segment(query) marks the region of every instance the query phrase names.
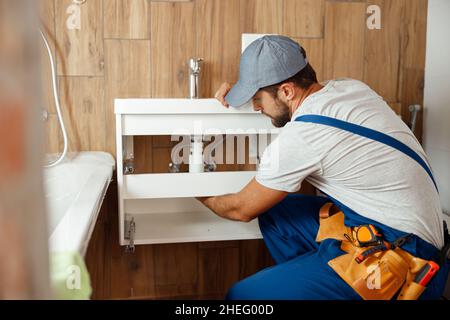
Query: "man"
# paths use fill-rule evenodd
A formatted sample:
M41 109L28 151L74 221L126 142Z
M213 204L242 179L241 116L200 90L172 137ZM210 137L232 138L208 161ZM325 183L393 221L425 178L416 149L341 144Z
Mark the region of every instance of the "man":
M239 193L214 197L198 198L202 203L223 218L246 222L257 218L265 242L276 264L234 285L228 293L227 299L361 299L360 295L328 265L329 261L345 253L340 249L340 241L333 239L316 242L319 225L319 210L326 203L332 201L345 215L345 226L357 226L372 224L389 242L404 237L409 239L401 248L413 255L429 261L445 246L439 197L432 176L424 169L428 164L426 155L411 131L380 97L364 83L352 79L330 81L324 85L318 83L315 72L299 44L284 36L264 36L251 44L242 54L240 66L240 79L233 88L228 84L223 84L215 96L223 105L237 107L252 101L254 109L271 118L274 126L282 128L275 142L278 146L277 165L259 170L255 178ZM304 115L313 115L365 127L391 136L414 151L418 155L416 161L406 154L378 141L328 125L298 120ZM449 270L447 261L434 277L421 299L439 298L443 291ZM299 190L304 179L328 196L289 195ZM270 163L273 144L264 153L262 163Z

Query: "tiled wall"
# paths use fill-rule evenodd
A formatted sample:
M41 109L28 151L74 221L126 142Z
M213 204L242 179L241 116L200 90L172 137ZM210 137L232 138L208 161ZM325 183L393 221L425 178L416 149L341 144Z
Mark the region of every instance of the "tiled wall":
M384 0L350 1L300 0L203 0L181 1L119 0L87 0L81 7L80 30L67 29L68 9L72 0L39 0L43 3L42 14L48 34L57 44L58 79L61 90L61 100L68 129L71 150L103 150L115 154L115 126L112 99L132 97L188 97L187 59L192 56L205 58L201 86L201 97L211 97L222 81L237 81L242 33L274 33L288 35L302 44L308 52L312 65L317 69L320 80L342 77L351 77L365 81L384 97L394 109L408 118L407 104L422 103L427 0ZM61 139L51 93L48 62L44 60L43 76L45 89L45 101L43 107L51 112L47 123L48 139L47 152L61 151ZM137 140L137 148L142 150L142 160L151 166L166 165L169 144L167 140L144 138ZM366 27L367 7L374 4L381 8L381 30L370 30ZM421 136L421 125L416 134Z
M224 81L233 82L237 80L239 57L241 49L241 33L276 33L291 36L304 46L321 80L339 77L351 77L365 81L387 100L394 109L407 121L409 116L407 106L413 103L422 103L427 9L427 0L369 0L365 1L307 0L203 0L181 1L119 0L87 0L81 7L81 30L68 30L66 24L68 15L66 11L72 0L43 0L42 15L51 38L57 42L58 78L61 91L61 100L68 129L71 150L103 150L115 154L115 124L113 110L113 98L188 97L187 59L192 56L204 58L201 97L212 97L216 88ZM96 298L165 297L222 297L231 284L268 264L267 251L261 241L236 241L138 246L134 255L124 253L118 245L117 232L117 201L110 193L104 205L109 213L100 217L92 240L88 258ZM165 138L139 137L135 142L136 165L145 171L165 171L169 162L170 142ZM56 152L62 148L58 125L51 94L49 67L45 60L43 74L45 88L44 105L51 113L47 126L47 152ZM374 4L381 8L382 30L370 30L366 27L367 7ZM416 134L421 136L421 114Z

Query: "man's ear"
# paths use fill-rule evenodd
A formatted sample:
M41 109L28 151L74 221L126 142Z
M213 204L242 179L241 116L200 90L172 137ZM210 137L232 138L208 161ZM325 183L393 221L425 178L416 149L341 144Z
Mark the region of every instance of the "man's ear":
M284 83L279 88L283 96L282 96L285 100L289 101L293 99L295 95L295 91L294 87L292 83Z

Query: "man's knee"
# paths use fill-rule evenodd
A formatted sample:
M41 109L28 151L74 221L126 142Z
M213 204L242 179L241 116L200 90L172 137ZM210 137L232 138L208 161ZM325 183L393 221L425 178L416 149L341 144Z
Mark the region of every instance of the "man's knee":
M329 299L322 297L318 298L319 295L316 293L314 289L309 286L305 286L299 285L294 288L289 288L289 284L284 287L274 288L270 285L265 286L254 282L251 280L252 276L235 284L229 289L225 298L227 300L298 300L321 299Z
M252 297L249 297L248 293L249 289L247 287L245 283L245 280L236 283L229 289L225 298L227 300L239 300L252 299Z

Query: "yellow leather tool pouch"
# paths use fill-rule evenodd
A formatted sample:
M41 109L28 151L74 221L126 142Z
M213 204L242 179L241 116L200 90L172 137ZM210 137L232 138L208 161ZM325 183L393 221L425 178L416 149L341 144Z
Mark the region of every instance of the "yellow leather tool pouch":
M426 287L423 286L417 283L411 281L411 282L407 283L403 286L402 290L397 300L416 300L419 298L426 288Z
M320 226L316 241L321 241L328 238L336 239L341 241L341 249L346 253L328 262L329 266L350 286L365 300L391 300L398 291L402 289L398 299L417 299L425 288L413 282L414 276L427 261L413 256L400 248L374 253L361 263L359 263L354 259L370 247L359 247L345 237L345 234L349 232L350 228L344 225L344 215L341 211L327 218L320 219Z
M409 266L394 250L390 250L373 254L361 263L356 263L355 258L363 251L368 248L360 248L353 246L351 243L343 241L341 245L341 249L349 252L328 262L332 269L365 300L390 300L402 286L406 278L408 272ZM351 247L346 248L346 243L349 243Z
M426 289L427 288L413 281L416 276L419 272L422 267L428 262L424 260L411 255L405 251L400 249L395 250L402 250L398 252L403 255L404 259L408 261L409 266L409 270L407 275L406 280L397 298L399 300L417 300Z

